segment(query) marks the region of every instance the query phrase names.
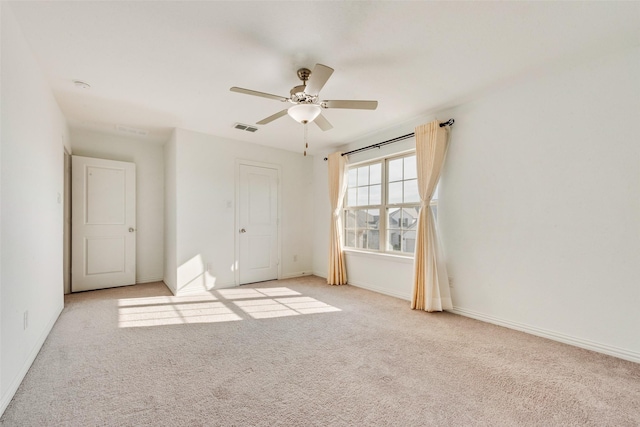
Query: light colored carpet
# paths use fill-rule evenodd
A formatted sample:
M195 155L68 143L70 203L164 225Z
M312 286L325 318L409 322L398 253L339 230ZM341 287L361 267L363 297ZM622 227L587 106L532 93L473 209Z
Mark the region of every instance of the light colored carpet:
M640 365L447 313L429 313L410 310L408 302L349 286L331 287L315 276L246 286L197 297L174 298L161 283L75 294L65 298L66 307L0 422L4 426L307 426L523 425L640 426Z

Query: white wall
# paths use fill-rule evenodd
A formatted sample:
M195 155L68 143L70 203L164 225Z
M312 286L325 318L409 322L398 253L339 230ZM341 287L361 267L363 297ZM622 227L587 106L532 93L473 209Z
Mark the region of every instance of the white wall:
M136 284L163 280L164 269L164 150L161 145L147 141L128 137L105 134L74 128L71 132L71 147L75 155L136 163Z
M458 312L538 333L640 362L640 281L640 126L640 49L636 48L532 78L477 101L451 110L450 114L456 118L448 160L444 171L439 212L450 273L454 280L453 299Z
M312 243L308 237L313 227L312 202L312 159L297 153L212 136L180 129L176 129L176 244L177 282L174 291L183 292L200 289L204 286L226 287L235 285L235 273L232 268L235 261L234 247L237 230L235 224L236 159L268 163L280 166L281 204L280 222L281 234L281 278L312 273ZM211 269L205 274L205 265L211 263Z
M1 87L2 97L1 126L1 231L0 322L1 326L0 345L0 412L4 411L34 359L63 307L63 204L64 145L68 145L68 133L65 120L40 69L25 40L9 6L3 1L1 7L1 57L2 64ZM24 314L28 310L28 327L24 329Z
M327 152L317 154L313 156L313 212L313 257L312 262L314 274L321 277L326 278L328 273L329 234L331 213L328 188L328 171L327 162L323 159L331 152Z
M638 143L640 106L640 53L637 48L572 65L559 65L526 77L478 100L436 114L440 120L456 118L439 194L439 217L449 272L453 280L452 299L458 313L640 362L640 286L640 147ZM411 294L412 264L396 265L389 258L347 254L348 277L354 284L409 299ZM406 124L378 136L372 136L347 147L363 146L412 131ZM431 114L418 122L425 123L435 118ZM326 202L316 198L316 210ZM326 182L326 175L316 174L316 178ZM314 247L324 250L324 241Z
M177 184L176 177L176 168L177 164L176 149L176 131L174 130L169 141L164 145L164 179L165 183L164 206L165 225L164 232L164 282L175 294L177 291L177 240L176 225L177 197L176 188Z

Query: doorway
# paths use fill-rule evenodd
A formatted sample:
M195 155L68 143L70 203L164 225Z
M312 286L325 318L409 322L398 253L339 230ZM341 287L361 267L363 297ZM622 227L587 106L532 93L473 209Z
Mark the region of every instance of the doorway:
M279 167L257 163L242 162L238 164L236 216L237 220L236 257L238 261L236 283L243 284L278 279L280 275L279 216Z
M71 291L75 292L135 284L136 266L136 168L134 163L84 157L73 155L71 163L73 172L71 189L73 197L72 207L71 242Z

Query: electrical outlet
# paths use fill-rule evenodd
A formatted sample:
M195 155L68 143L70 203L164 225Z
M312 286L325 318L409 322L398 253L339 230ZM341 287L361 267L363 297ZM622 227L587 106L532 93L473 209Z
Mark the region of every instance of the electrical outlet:
M297 255L294 255L293 257L293 261L296 262L297 262Z
M454 287L454 281L452 277L449 277L449 287L452 288Z
M208 262L206 265L206 272L211 272L211 268L212 268L211 262Z
M23 314L23 328L25 331L28 327L28 310L26 310Z

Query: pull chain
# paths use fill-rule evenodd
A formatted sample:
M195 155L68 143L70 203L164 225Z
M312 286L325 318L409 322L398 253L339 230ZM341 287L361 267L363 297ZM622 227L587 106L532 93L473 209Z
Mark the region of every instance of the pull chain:
M308 142L308 137L307 122L305 121L303 125L304 127L304 141L305 145L304 156L308 155L307 154Z

